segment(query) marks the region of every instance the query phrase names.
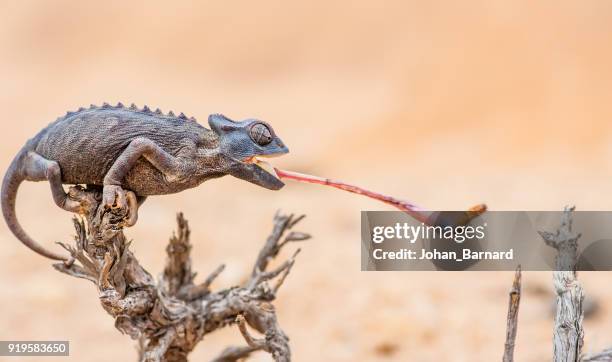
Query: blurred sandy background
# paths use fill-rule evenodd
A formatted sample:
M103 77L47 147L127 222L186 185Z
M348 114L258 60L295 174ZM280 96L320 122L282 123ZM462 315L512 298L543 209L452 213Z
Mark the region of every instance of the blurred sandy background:
M25 140L65 111L106 101L142 104L195 116L203 124L210 113L221 112L235 119L257 117L270 122L292 151L275 165L355 182L436 209L459 209L484 201L494 210L558 210L570 202L586 210L609 210L612 148L612 2L547 1L407 2L218 2L114 3L0 1L0 106L2 110L0 163L4 169ZM300 228L315 235L302 252L276 303L281 324L290 335L295 361L488 361L501 359L510 273L365 273L359 271L359 210L389 210L381 204L317 186L290 184L276 193L228 177L180 194L149 199L136 226L128 231L137 257L154 273L161 271L166 240L173 229L175 211L184 210L193 228L195 270L204 276L223 261L228 267L215 287L229 286L241 281L271 226L271 218L276 208L309 215ZM96 290L88 282L56 273L47 261L20 245L3 224L0 228L0 339L71 340L71 361L135 361L135 342L117 332L98 302ZM517 361L545 361L551 356L551 273L525 273L516 352ZM25 184L18 198L18 213L27 230L47 245L72 239L70 216L53 205L47 184ZM612 292L609 273L580 273L588 296L601 302L601 310L586 322L585 351L595 351L612 344ZM208 360L229 344L243 344L237 329L231 328L207 337L192 355L194 361ZM269 360L264 353L254 360Z

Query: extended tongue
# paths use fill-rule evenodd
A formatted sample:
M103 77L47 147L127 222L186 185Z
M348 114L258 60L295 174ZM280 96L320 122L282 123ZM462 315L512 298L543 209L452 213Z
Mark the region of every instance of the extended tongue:
M366 196L383 202L391 205L405 212L417 220L426 224L428 223L431 212L417 206L409 202L362 188L358 186L348 184L343 182L315 176L274 168L276 177L291 179L302 182L312 183L326 185L350 192ZM480 204L470 208L467 212L470 220L486 211L486 205Z

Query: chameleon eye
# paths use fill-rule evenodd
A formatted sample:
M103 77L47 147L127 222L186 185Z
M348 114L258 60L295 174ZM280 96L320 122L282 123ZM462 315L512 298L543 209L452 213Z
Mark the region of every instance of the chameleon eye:
M268 145L272 140L272 135L270 129L265 125L261 123L257 123L250 128L250 135L251 139L259 145L262 146Z

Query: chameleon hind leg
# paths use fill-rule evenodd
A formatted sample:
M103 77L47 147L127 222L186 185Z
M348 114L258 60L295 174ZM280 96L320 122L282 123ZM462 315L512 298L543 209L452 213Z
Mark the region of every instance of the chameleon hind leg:
M80 204L76 201L70 199L64 189L62 183L61 169L59 164L55 161L49 160L30 150L24 158L22 171L26 180L31 181L49 181L50 186L53 199L56 205L67 211L74 212L78 212L80 209Z

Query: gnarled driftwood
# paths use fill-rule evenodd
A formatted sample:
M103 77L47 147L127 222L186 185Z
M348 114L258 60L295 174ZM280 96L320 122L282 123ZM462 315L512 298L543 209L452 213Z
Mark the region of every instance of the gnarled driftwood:
M165 268L158 282L139 263L129 248L130 244L123 235L123 228L126 224L127 211L122 209L106 209L100 206L101 190L73 186L69 193L71 199L80 202L82 218L74 220L76 235L74 244L61 244L75 258L72 264L59 263L54 265L56 269L69 275L89 280L97 286L102 307L115 319L115 328L139 341L140 361L178 362L187 360L188 355L205 335L235 322L248 345L243 347L228 347L215 361L233 361L246 357L254 351L262 350L271 354L276 361L290 361L289 340L278 323L273 302L279 289L292 267L299 249L286 261L276 268L268 269L268 264L288 242L308 239L309 235L291 230L302 218L277 213L274 218L274 228L256 260L251 275L243 285L216 291L210 290L211 282L224 270L222 265L215 269L205 281L199 284L194 283L195 273L191 270L189 230L188 224L181 213L177 216L178 228L166 248L167 256ZM247 325L265 336L256 339L247 331Z

